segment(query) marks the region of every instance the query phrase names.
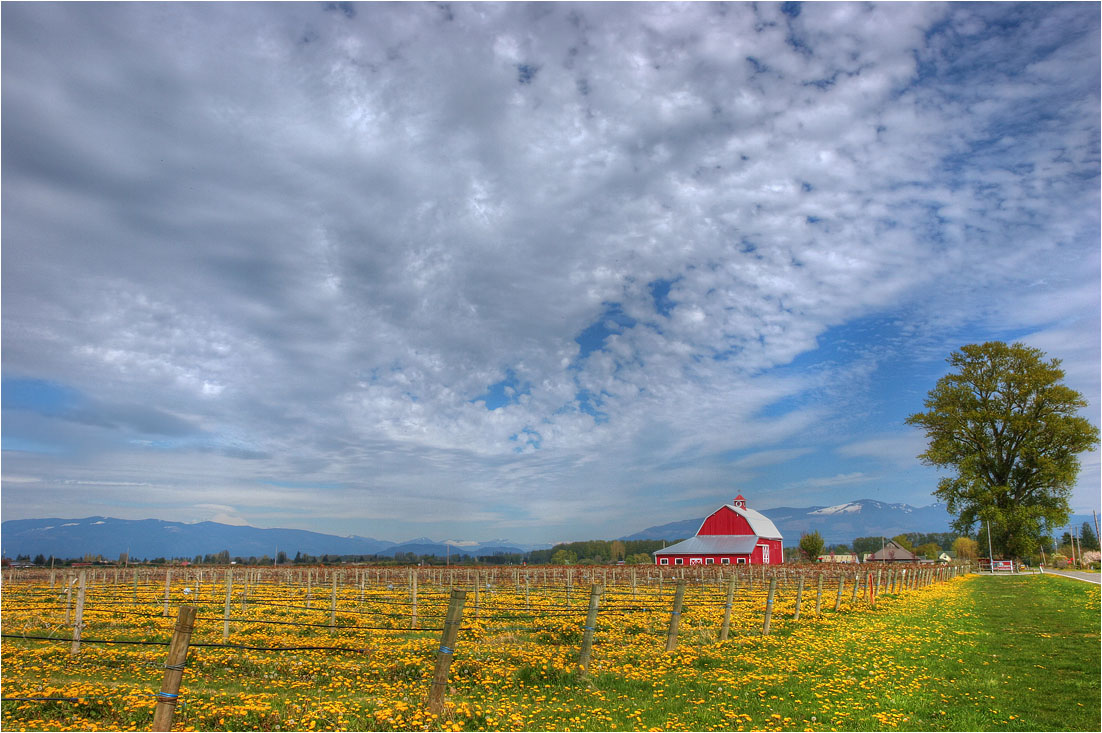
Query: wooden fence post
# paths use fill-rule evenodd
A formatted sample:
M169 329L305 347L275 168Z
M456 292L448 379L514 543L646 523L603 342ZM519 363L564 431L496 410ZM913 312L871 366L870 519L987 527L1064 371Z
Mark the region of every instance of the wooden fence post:
M686 584L685 579L679 579L675 591L674 605L671 613L668 636L665 651L673 651L677 648L678 642L678 634L680 619Z
M840 575L838 579L839 584L836 598L834 606L834 611L836 612L840 610L845 583L845 579L844 575Z
M164 594L163 617L170 617L169 601L171 582L172 570L168 569L166 572L166 577Z
M428 701L428 713L438 716L443 714L448 675L454 655L454 649L462 618L462 613L466 598L466 592L458 589L453 589L451 594L450 601L441 638L441 643L437 656L433 679Z
M732 612L734 595L737 584L737 575L733 574L729 583L727 596L725 606L724 617L720 633L719 640L724 641L728 639Z
M330 612L329 627L332 630L335 626L336 599L337 593L337 574L335 571L332 575Z
M223 643L227 643L229 637L230 627L231 604L233 581L233 572L230 568L226 573L226 588L224 612Z
M83 614L85 602L86 582L86 570L81 570L79 574L79 585L78 590L71 648L71 655L76 656L80 650L80 645L81 633L83 622Z
M411 569L411 599L412 603L411 616L411 629L416 629L418 624L418 575L415 569Z
M817 591L815 607L815 614L817 618L821 617L821 604L823 592L823 574L821 570L818 576Z
M861 585L859 581L860 573L859 571L855 571L853 582L853 587L851 597L851 606L855 604L857 600L859 591Z
M777 580L775 576L770 579L764 619L762 635L767 636L769 635L774 598L777 585Z
M178 695L197 609L193 606L180 606L177 619L164 668L165 672L160 693L156 696L157 700L152 727L153 731L171 731L173 713L178 699Z
M805 578L802 571L799 576L796 595L795 608L793 617L793 621L798 621L800 617L802 599L802 595L805 583Z
M582 645L579 658L579 665L583 674L587 673L592 651L593 638L597 616L600 596L602 592L602 586L593 583L591 587L591 592Z

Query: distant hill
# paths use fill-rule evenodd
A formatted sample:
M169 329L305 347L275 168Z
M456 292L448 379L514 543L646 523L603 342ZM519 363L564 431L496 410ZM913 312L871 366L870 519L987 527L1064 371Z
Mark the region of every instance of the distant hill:
M73 558L91 554L113 560L126 551L135 559L192 557L228 551L231 557L275 557L280 550L292 558L298 553L315 556L328 555L376 555L390 557L404 553L458 557L518 553L551 545L523 545L500 539L479 543L438 542L425 537L400 543L359 536L345 537L294 529L265 529L208 522L191 524L158 520L127 520L95 516L78 519L49 518L4 521L0 527L0 543L5 556L13 558L19 555Z
M98 554L110 560L128 551L133 558L184 557L217 553L226 550L234 557L266 556L274 558L280 550L292 557L298 552L314 555L329 554L373 554L385 551L396 543L365 537L340 537L301 530L285 529L265 529L208 522L190 524L152 519L128 520L95 516L78 519L49 518L4 521L1 526L0 542L6 557L43 554L64 558Z
M948 532L951 519L944 505L936 504L925 507L915 507L905 504L883 502L866 499L833 506L816 506L803 508L781 507L759 511L774 522L784 538L786 545L795 545L802 534L818 530L827 544L851 543L856 537L871 536L891 537L908 532ZM678 539L694 535L703 522L702 518L684 520L651 527L620 539Z

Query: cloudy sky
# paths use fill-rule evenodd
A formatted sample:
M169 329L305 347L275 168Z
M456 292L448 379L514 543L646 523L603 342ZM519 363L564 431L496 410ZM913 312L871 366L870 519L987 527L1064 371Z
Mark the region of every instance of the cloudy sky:
M657 523L700 516L741 491L753 507L829 505L862 498L927 505L940 474L916 461L924 437L902 423L946 369L949 352L969 342L1021 340L1063 360L1068 382L1092 403L1084 415L1099 422L1099 14L1097 4L337 4L5 3L2 10L2 200L3 518L109 516L291 527L396 540L418 537L544 541L619 536ZM1099 459L1087 453L1073 509L1099 508Z

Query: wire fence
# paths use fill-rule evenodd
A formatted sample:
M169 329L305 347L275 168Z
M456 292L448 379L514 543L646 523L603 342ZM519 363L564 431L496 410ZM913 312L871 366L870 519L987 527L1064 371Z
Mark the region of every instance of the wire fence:
M145 669L155 662L147 656L127 658L127 647L142 655L171 647L177 607L195 607L194 630L189 644L198 654L186 669L190 680L216 680L224 669L240 669L246 678L262 668L297 685L302 669L316 669L312 655L321 654L352 676L369 656L380 675L407 689L432 681L432 659L459 654L458 674L473 674L506 648L546 647L575 660L585 655L582 644L590 644L599 663L603 645L649 653L680 644L702 647L730 638L755 638L842 613L873 611L880 597L896 597L965 573L965 567L890 566L846 568L805 566L784 568L604 569L556 570L495 568L474 571L341 569L284 570L40 570L6 574L0 605L4 618L4 667L40 647L53 647L52 655L65 654L60 645L70 644L70 657L93 661L99 649L115 649L107 663ZM44 696L15 686L3 705L69 704L93 697L60 690ZM443 644L454 589L466 594L455 643ZM132 705L151 703L151 693L125 689L117 693ZM595 606L592 622L586 615Z

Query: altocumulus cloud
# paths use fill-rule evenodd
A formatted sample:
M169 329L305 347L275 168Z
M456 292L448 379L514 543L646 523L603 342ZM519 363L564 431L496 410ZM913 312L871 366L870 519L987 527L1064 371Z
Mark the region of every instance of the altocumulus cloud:
M826 504L866 497L926 504L936 475L901 463L896 446L915 444L901 423L943 371L947 352L973 340L1025 338L1061 356L1098 422L1098 8L1079 4L162 4L29 4L3 8L3 220L4 518L58 513L210 519L388 536L431 533L480 539L520 532L536 540L615 535L697 513L739 489L762 508L799 500ZM1096 502L1097 462L1089 463L1077 507Z

